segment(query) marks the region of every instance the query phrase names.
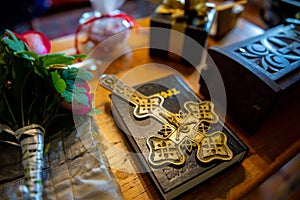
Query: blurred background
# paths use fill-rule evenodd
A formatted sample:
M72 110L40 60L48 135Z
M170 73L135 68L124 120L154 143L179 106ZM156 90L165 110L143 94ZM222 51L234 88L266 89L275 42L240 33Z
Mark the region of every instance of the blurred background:
M43 32L51 39L65 35L67 35L75 32L78 25L78 21L82 14L92 10L90 0L9 0L7 1L2 1L0 9L0 28L1 34L5 28L6 29L14 30L19 33L31 29ZM283 22L285 18L294 16L300 9L300 0L248 0L244 10L240 16L265 29L275 26ZM127 0L120 9L121 10L137 19L151 15L156 6L157 5L146 0ZM226 0L215 0L211 2L223 3Z
M1 3L0 12L0 27L2 34L4 29L14 30L18 33L21 33L27 30L31 29L45 33L50 39L70 34L75 32L78 26L79 20L83 13L92 11L91 3L90 0L9 0ZM156 5L145 0L127 0L120 9L121 10L126 13L137 19L148 16L152 13L156 6Z

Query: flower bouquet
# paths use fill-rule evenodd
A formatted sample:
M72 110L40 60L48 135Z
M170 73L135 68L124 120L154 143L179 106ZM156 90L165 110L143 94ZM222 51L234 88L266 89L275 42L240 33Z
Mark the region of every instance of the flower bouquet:
M43 153L47 150L48 144L44 145L47 136L62 130L74 130L75 126L72 111L85 118L92 109L92 96L89 92L89 86L87 81L92 79L93 75L88 71L82 68L76 68L69 66L84 56L83 55L67 56L61 53L49 53L50 49L50 41L41 33L31 31L20 35L7 30L4 35L0 37L0 146L2 142L20 146L22 150L22 164L24 172L24 195L30 199L42 199L42 177Z

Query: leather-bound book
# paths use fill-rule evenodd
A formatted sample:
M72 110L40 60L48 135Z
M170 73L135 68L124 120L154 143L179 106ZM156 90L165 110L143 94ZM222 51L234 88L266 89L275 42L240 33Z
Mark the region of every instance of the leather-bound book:
M233 165L241 162L247 154L248 150L246 146L220 119L214 110L214 106L212 102L208 101L201 101L180 75L170 75L131 88L113 76L109 75L102 75L100 79L101 85L113 92L111 96L112 104L112 114L117 124L127 137L129 142L136 152L140 154L138 162L142 163L146 171L150 176L163 198L170 199L175 197L200 184L205 184L206 180Z

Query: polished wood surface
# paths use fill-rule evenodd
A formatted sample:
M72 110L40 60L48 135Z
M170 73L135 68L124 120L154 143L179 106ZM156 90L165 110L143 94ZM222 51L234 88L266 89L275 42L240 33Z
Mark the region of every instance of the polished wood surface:
M214 177L203 184L197 186L180 197L183 199L240 199L252 190L258 186L292 158L300 152L300 142L298 134L300 131L300 127L297 123L298 119L295 117L300 110L297 101L288 100L286 101L289 105L284 108L280 108L274 111L260 132L254 135L250 135L245 132L231 119L227 118L228 125L246 144L249 148L249 154L242 164L229 169ZM100 133L99 138L103 147L113 172L120 187L125 199L156 199L160 198L158 193L147 174L143 173L143 169L135 158L132 147L127 143L126 138L116 125L111 112L111 106L109 96L111 93L96 84L95 89L95 103L96 107L99 112L96 116L100 129ZM193 68L185 66L175 61L165 59L165 60L149 57L148 51L144 49L139 49L120 57L105 66L104 73L113 73L124 81L129 84L135 84L153 79L174 72L163 65L170 66L185 77L197 94L199 73ZM263 30L248 22L240 18L236 27L221 40L219 42L209 37L208 46L215 45L221 46L259 34L263 33ZM52 40L52 52L64 52L71 54L75 52L73 47L74 35ZM137 39L133 36L128 40L134 44L148 43L147 37L144 37L143 41ZM149 26L149 19L138 20L141 26ZM290 116L289 120L283 120L280 116ZM299 93L293 96L296 98Z

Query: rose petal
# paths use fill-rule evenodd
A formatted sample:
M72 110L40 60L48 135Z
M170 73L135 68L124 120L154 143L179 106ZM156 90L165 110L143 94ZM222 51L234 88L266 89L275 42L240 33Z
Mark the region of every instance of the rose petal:
M34 31L27 31L19 35L22 37L19 39L25 38L26 42L28 45L30 50L33 51L38 54L46 54L50 52L51 46L50 40L44 34L40 32Z

